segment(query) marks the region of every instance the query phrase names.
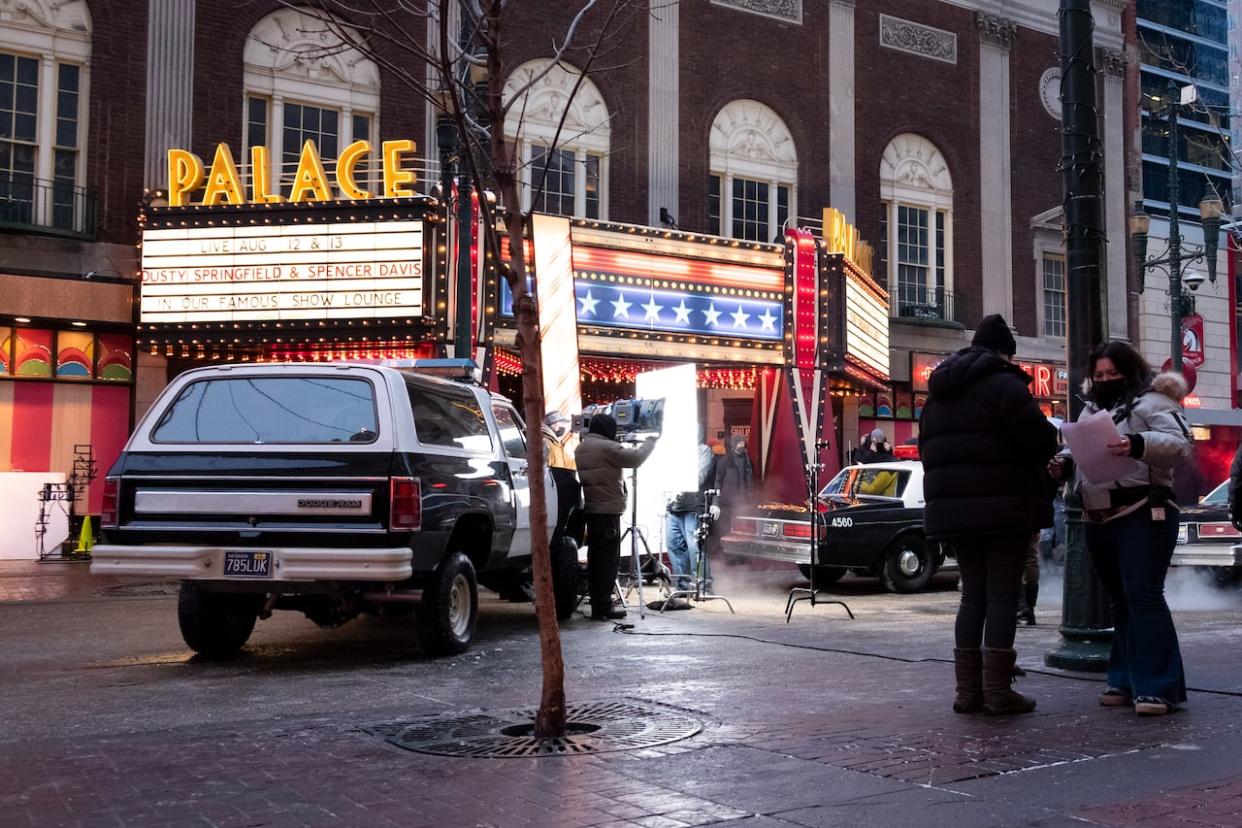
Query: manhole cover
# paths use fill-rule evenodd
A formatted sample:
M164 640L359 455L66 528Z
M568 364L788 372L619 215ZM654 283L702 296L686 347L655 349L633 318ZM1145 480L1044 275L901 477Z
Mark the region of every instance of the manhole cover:
M472 758L509 758L587 754L647 748L687 739L702 730L702 723L684 711L652 703L629 701L600 702L567 705L567 736L542 740L533 735L535 707L430 717L366 728L366 732L384 739L395 746L419 753Z

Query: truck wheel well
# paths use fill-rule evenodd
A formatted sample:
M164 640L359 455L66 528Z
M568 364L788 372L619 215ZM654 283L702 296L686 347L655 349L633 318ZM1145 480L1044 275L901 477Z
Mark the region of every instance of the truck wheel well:
M447 549L448 552L458 551L466 555L477 571L485 567L491 555L492 526L486 518L476 515L467 515L458 519L450 536Z

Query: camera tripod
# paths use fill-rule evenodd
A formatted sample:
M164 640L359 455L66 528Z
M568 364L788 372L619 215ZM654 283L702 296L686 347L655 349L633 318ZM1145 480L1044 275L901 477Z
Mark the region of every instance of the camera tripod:
M834 604L842 606L852 620L855 616L845 602L838 600L822 600L818 598L821 591L816 585L816 574L819 562L819 537L820 515L818 507L819 483L819 473L823 465L819 461L818 452L828 447L828 441L815 441L815 455L808 464L808 480L810 495L808 502L811 528L810 537L810 588L796 587L790 590L785 611L787 623L790 623L795 605L802 601L808 601L812 607L821 604L829 605Z
M691 601L698 602L721 600L727 605L732 615L736 613L728 599L723 596L712 593L707 586L708 574L706 542L712 525L711 509L714 499L720 494L717 489L705 491L703 509L698 516L699 520L695 532L698 551L695 567L695 581L692 589L681 589L671 592L659 610L662 614L676 598L684 597Z

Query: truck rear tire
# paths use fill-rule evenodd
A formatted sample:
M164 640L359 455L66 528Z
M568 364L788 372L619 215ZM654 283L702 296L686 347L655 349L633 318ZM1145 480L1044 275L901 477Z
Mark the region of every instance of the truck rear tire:
M219 657L233 654L242 648L252 633L263 601L263 595L213 593L190 581L183 581L179 595L178 610L179 627L186 644L198 654L208 657Z
M573 614L579 602L579 574L578 548L575 542L567 537L561 537L559 544L554 544L551 550L553 583L557 618L562 621L569 619Z
M416 635L422 652L430 657L460 654L469 647L476 629L478 609L478 590L475 570L469 559L459 551L448 555L435 570L425 587L416 614Z

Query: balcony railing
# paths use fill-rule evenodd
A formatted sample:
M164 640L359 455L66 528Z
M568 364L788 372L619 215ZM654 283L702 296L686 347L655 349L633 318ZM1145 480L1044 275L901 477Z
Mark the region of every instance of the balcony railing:
M892 314L894 318L945 322L958 322L954 310L954 300L953 293L940 287L931 287L915 284L898 283L892 295Z
M49 181L18 173L0 174L0 227L25 229L90 238L96 232L97 199L84 188L62 181Z

